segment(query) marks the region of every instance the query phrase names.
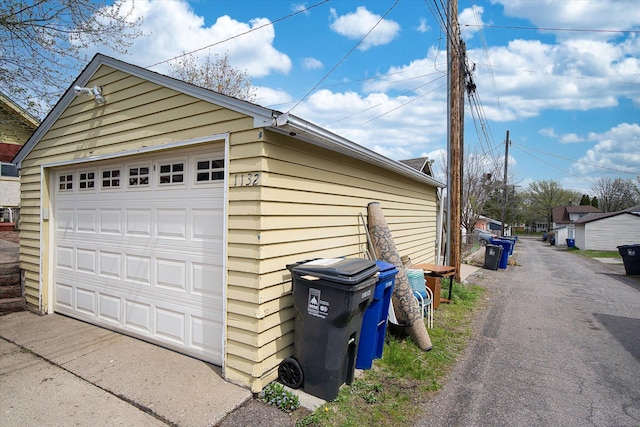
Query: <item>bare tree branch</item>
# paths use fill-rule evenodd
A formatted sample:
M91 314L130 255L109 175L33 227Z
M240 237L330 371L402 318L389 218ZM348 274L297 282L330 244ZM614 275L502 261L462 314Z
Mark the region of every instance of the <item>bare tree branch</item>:
M0 86L7 95L37 116L43 116L57 100L62 92L67 89L74 77L82 68L86 59L79 54L83 49L93 45L106 46L124 54L135 38L142 36L139 27L142 19L133 19L133 6L126 10L125 0L117 0L111 4L108 0L0 0Z
M201 63L197 57L192 54L186 54L176 61L169 63L169 72L171 76L201 87L205 88L233 97L251 102L255 100L256 94L246 70L242 71L232 66L229 61L229 53L225 53L224 57L219 57L217 54L212 58L210 51Z

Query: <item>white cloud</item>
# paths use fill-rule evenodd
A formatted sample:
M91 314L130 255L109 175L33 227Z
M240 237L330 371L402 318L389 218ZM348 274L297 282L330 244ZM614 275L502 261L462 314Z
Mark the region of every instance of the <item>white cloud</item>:
M550 109L586 111L601 108L618 106L618 98L626 97L640 104L640 87L632 82L639 82L640 60L629 57L617 46L599 41L572 40L558 45L545 44L541 41L513 40L505 46L489 48L489 58L484 60L485 52L480 49L468 50L469 59L479 64L474 74L476 83L489 119L500 120L538 116L541 111Z
M414 157L416 152L432 150L439 146L446 137L446 106L445 101L437 102L424 98L403 96L393 97L381 92L375 92L364 95L354 92L332 92L325 89L317 92L296 107L294 114L318 124L344 137L394 159L403 159Z
M97 46L84 52L89 56L99 51L145 67L173 58L185 52L211 45L211 47L195 53L205 57L208 53L224 55L227 51L233 67L248 71L251 77L261 77L275 72L287 74L291 68L290 57L274 48L275 30L267 18L256 18L247 23L238 21L228 16L220 16L212 26L206 26L203 17L196 15L192 8L183 0L126 0L133 8L131 19L144 18L141 31L148 36L136 39L129 50L129 55L120 55ZM152 69L166 73L166 65L161 65Z
M584 156L578 160L585 163L577 163L572 166L572 169L581 174L587 175L596 173L601 174L606 174L606 170L623 171L640 175L640 125L636 124L623 123L603 133L591 133L587 136L589 141L595 142L594 146L586 152Z
M550 28L609 30L627 30L636 28L640 18L640 8L632 6L631 2L616 0L582 1L544 1L543 6L538 2L527 0L491 0L491 2L501 4L504 8L504 15L527 19L537 27ZM575 32L561 31L553 31L558 39L571 38L611 39L618 37L620 33L615 32L597 31L592 32L582 31Z
M463 9L459 14L458 18L461 34L465 40L470 40L477 32L482 31L481 26L486 24L482 20L482 13L484 12L484 8L476 5L471 6L473 7Z
M431 28L427 25L427 23L426 19L421 17L419 20L419 26L417 27L417 31L421 33L425 33L429 31L430 31Z
M553 128L545 128L538 131L538 132L541 136L553 138L557 138L558 136L555 132Z
M305 11L303 12L306 16L310 14L310 11L306 10L307 8L306 3L299 3L297 4L293 4L292 7L292 11L297 12Z
M390 43L399 33L401 28L397 22L389 20L384 20L380 21L382 17L372 13L363 6L356 8L356 12L338 16L336 10L332 8L330 12L334 20L329 27L337 33L353 40L359 40L371 31L366 38L358 47L358 49L364 51L374 46L384 45Z
M322 62L315 58L309 57L307 57L302 59L302 65L304 69L309 70L315 69L319 69L323 68L323 66Z
M577 135L578 134L572 133L567 133L569 134L562 135L562 137L558 141L562 144L569 144L582 142L585 140Z
M288 110L285 107L293 102L292 98L286 91L262 86L256 86L254 88L256 95L255 103L270 108L278 110Z

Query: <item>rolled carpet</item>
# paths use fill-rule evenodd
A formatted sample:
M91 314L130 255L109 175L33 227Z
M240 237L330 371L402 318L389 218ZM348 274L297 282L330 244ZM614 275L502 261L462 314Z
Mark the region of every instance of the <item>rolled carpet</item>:
M396 247L380 206L379 202L370 202L368 206L368 228L377 259L394 265L398 270L393 291L392 300L395 313L398 320L406 324L408 333L422 350L427 351L433 347L423 319L422 312L409 285L404 266Z

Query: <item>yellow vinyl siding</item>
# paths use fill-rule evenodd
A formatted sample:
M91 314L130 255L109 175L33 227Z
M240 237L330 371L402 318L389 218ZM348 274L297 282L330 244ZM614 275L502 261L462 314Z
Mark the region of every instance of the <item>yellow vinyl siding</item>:
M435 188L332 152L265 130L264 143L231 148L232 167L243 164L243 172L260 172L260 186L230 189L228 261L229 278L228 299L228 338L226 375L236 381L250 383L255 392L277 376L277 368L282 358L293 355L293 346L282 346L292 341L295 313L291 291L291 276L285 265L305 259L319 257L362 257L367 244L360 213L366 217L368 202L380 202L400 252L408 255L417 262L432 262L435 255L436 192ZM277 327L273 321L266 322L267 318L277 319Z
M45 311L49 302L47 276L40 278L39 271L48 272L48 220L40 225L41 207L49 205L48 169L41 178L41 165L130 151L217 134L229 134L228 201L226 262L227 272L224 374L227 379L259 391L275 377L279 362L292 354L294 319L291 277L287 264L314 257L362 257L367 244L361 214L366 217L368 202L380 202L400 253L411 257L414 262L434 261L436 191L434 187L351 158L266 129L254 129L254 118L102 65L86 85L102 85L107 104L97 106L92 98L81 95L73 100L21 163L21 266L26 272L26 292L30 307ZM42 280L42 301L38 297ZM44 257L41 262L41 240Z

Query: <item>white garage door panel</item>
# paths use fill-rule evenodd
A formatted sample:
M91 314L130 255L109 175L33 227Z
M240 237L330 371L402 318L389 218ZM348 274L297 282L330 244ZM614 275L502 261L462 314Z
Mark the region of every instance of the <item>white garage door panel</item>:
M196 160L211 157L219 160L221 155L210 155L206 151L190 152L184 151L170 158L169 163L184 162L185 178L176 185L161 186L155 172L165 160L136 158L135 165L145 164L149 166L149 185L144 188L127 186L129 166L126 161L97 163L79 168L56 171L54 198L54 310L58 312L133 335L217 364L222 364L223 296L224 269L223 264L224 212L223 181L196 182L192 170ZM114 170L119 181L110 180L111 188L100 188L104 169L112 179ZM61 174L65 185L71 180L74 188L59 190ZM95 183L79 188L80 176L88 182L96 176Z

